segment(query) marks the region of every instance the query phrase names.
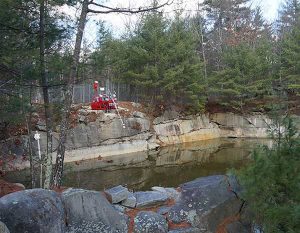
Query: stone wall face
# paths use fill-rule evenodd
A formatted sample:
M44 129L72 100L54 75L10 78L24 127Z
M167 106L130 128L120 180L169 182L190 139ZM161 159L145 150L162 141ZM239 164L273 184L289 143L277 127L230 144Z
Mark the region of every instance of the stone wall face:
M80 160L96 158L155 149L159 147L180 143L192 142L223 137L268 138L271 121L269 118L263 115L255 114L244 116L231 113L202 114L198 115L183 116L174 111L165 111L163 115L153 119L141 112L135 112L122 118L126 127L122 128L122 121L116 113L96 113L93 111L79 111L78 118L78 124L70 130L67 137L65 162L70 162ZM29 161L22 161L22 157L28 153L28 136L23 136L0 143L0 151L16 156L18 158L16 166L20 169L29 166ZM41 145L42 153L44 153L46 146L46 133L40 130L41 138ZM56 148L58 143L58 133L54 131L53 148ZM37 145L34 141L34 150L37 151ZM95 118L91 123L88 119ZM55 152L53 152L53 157L55 160Z
M220 137L220 132L216 124L210 121L207 115L199 115L197 116L191 116L183 118L174 119L172 120L162 121L154 125L154 132L157 136L158 140L164 145L168 145L173 144L189 142L204 140L218 138Z
M231 113L218 113L210 115L211 122L215 122L220 130L220 137L235 137L262 138L266 138L270 136L268 131L271 126L272 121L268 117L264 115L256 115L244 116L238 115Z

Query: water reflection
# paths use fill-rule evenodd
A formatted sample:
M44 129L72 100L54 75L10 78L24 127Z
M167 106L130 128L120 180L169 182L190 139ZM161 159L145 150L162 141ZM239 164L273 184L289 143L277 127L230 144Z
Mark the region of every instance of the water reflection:
M129 188L135 190L148 190L153 186L176 187L180 184L202 176L206 176L216 174L225 174L228 169L233 168L239 168L247 163L251 150L259 144L271 144L270 140L244 139L217 139L215 140L210 140L171 146L163 148L158 151L144 152L115 156L107 158L102 158L74 163L67 166L67 172L64 183L67 186L98 190L102 190L120 184L125 185Z

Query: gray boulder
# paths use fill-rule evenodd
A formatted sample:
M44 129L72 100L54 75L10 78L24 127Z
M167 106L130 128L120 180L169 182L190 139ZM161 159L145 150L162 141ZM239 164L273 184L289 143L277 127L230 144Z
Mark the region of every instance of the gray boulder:
M42 189L31 189L33 190L28 190L12 193L0 198L0 221L4 222L10 231L16 233L32 232L47 233L60 233L64 232L65 228L65 223L64 219L65 215L63 207L62 202L58 194L53 191L46 190Z
M148 191L144 192L138 192L134 193L137 202L136 204L136 208L146 207L153 206L163 203L168 199L168 197L166 193L164 193L156 191Z
M67 221L71 226L77 226L84 222L88 224L93 224L96 222L100 222L108 228L112 232L127 232L127 219L123 216L116 210L112 206L104 196L102 193L96 191L92 191L80 189L68 189L62 193L62 198L64 207L66 211Z
M128 196L127 199L123 200L121 203L121 205L128 207L133 208L136 206L136 197L132 194L134 193L128 192Z
M4 223L0 221L0 233L10 233L8 229Z
M120 185L117 186L107 190L105 190L105 192L109 197L113 204L116 203L118 203L128 198L128 189Z
M168 226L166 219L163 216L151 211L140 211L134 219L134 233L163 233L167 232Z
M114 204L112 205L114 209L121 213L125 213L126 209L126 207L119 204Z
M123 231L117 230L106 224L100 221L82 221L82 222L70 224L67 228L66 233L124 233Z
M244 226L243 226L241 222L237 221L236 221L232 223L230 223L230 224L226 226L226 232L229 233L252 233L251 229L252 228L248 229Z
M197 233L201 232L198 228L190 227L186 228L175 229L167 232L170 233Z
M177 200L178 198L180 193L178 191L177 192L175 188L166 188L158 186L155 186L151 188L153 191L157 191L163 193L165 193L168 197L168 198Z
M161 215L163 215L167 213L168 213L168 211L172 208L168 206L160 206L162 207L158 208L157 213Z
M234 192L232 192L226 176L219 175L217 176L211 176L197 179L193 181L184 184L180 186L182 190L181 195L178 200L168 213L168 219L175 223L186 222L190 223L194 227L201 229L205 232L214 232L219 223L223 221L227 217L237 214L243 202L241 202Z

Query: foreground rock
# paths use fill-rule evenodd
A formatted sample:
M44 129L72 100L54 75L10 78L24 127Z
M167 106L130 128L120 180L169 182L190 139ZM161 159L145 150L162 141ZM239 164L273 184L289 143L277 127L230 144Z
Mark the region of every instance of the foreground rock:
M127 199L123 200L121 204L126 207L134 208L136 205L136 197L130 192L128 192L128 196Z
M66 210L67 222L70 226L70 229L78 229L73 232L91 232L83 230L89 226L93 226L97 225L99 229L103 229L98 232L127 232L127 218L114 209L113 207L104 196L103 194L99 192L80 189L68 189L62 193L63 204Z
M210 233L214 232L243 233L250 232L252 221L248 212L247 208L242 208L243 204L237 195L241 191L235 178L222 175L216 175L197 179L186 183L177 188L152 187L152 191L130 193L127 189L120 186L111 189L109 198L119 201L119 204L111 204L107 199L107 195L101 192L78 189L67 189L60 196L52 191L37 189L16 192L0 198L0 228L4 228L0 233L8 233L5 224L10 232L14 232L69 233L124 233L128 232L141 233ZM144 209L149 207L154 211L148 211Z
M181 228L169 231L168 233L197 233L202 232L197 228L189 227L187 228ZM237 231L236 233L238 233Z
M136 206L137 208L153 206L164 203L168 198L167 194L165 193L160 192L156 191L148 191L146 192L137 192L134 194L136 198Z
M65 230L64 215L64 211L63 207L62 202L58 194L53 191L46 190L40 189L31 189L33 190L28 190L16 192L5 196L0 199L0 221L4 222L11 232L16 233L32 232L47 233L63 233Z
M105 190L105 192L109 197L109 198L113 204L118 203L128 198L128 189L120 185L118 186L117 186L107 190Z
M230 224L227 227L226 225L226 229L227 233L247 233L249 232L244 225L240 222L236 221L237 222L234 222Z
M165 193L168 197L168 198L172 199L177 200L180 194L175 188L167 188L156 186L155 186L151 188L153 191L157 191L163 193Z
M142 211L138 213L138 214L134 219L134 233L164 233L168 231L168 225L166 220L163 216L151 211Z
M227 177L219 175L221 176L213 176L201 178L195 180L184 184L180 186L182 191L178 201L168 212L168 219L175 223L188 222L194 227L201 229L201 232L215 232L217 227L225 218L238 213L242 203L231 190Z
M4 223L0 221L0 233L10 233L8 229Z

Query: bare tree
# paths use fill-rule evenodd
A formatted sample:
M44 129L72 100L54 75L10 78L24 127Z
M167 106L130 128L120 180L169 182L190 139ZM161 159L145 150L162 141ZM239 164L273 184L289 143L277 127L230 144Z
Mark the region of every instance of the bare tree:
M49 95L49 91L47 79L46 75L45 56L45 11L46 9L44 0L42 0L40 4L40 15L39 26L40 30L39 32L40 61L40 73L41 77L40 81L42 88L43 92L44 108L46 125L47 137L47 144L45 160L45 166L46 168L45 173L45 177L44 188L50 189L50 185L52 170L52 122L50 106Z
M82 4L81 13L79 20L76 37L71 69L67 82L65 93L64 105L62 109L62 119L60 127L60 134L59 141L56 158L56 162L53 175L53 186L57 187L61 186L64 167L65 147L67 132L69 125L68 119L70 114L72 100L73 86L75 79L77 71L81 49L81 45L84 31L87 19L88 13L100 14L119 13L124 13L135 14L137 13L156 10L172 3L168 0L162 4L158 4L153 6L146 6L135 8L124 8L112 7L97 3L92 0L83 0Z

